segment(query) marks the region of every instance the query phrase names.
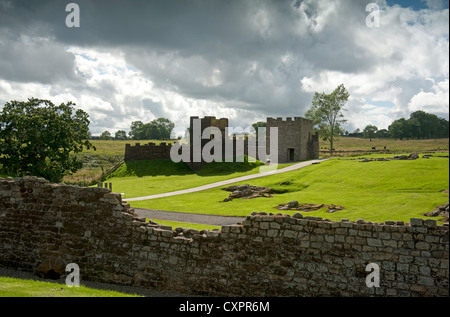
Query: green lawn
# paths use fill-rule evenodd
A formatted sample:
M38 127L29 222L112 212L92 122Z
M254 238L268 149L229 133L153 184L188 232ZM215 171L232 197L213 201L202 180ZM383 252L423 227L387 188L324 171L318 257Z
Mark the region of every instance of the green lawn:
M69 287L61 283L22 279L6 277L0 277L0 297L138 297L138 295L133 295L114 291L94 289L81 285L78 287Z
M133 145L136 143L145 144L152 142L158 144L163 141L153 140L142 140L138 141L134 140L110 140L106 141L102 140L90 140L97 150L85 150L77 155L83 163L83 168L74 174L65 177L63 182L72 183L80 182L89 183L94 182L100 178L102 170L106 171L113 166L124 157L125 149L125 144L129 143ZM382 149L386 146L390 153L409 152L417 151L422 152L433 150L449 150L449 139L407 140L379 139L374 139L371 141L368 139L348 137L336 137L334 147L338 151L334 156L342 156L353 155L351 151L366 151L370 152L374 145L378 151ZM325 151L325 148L329 148L329 143L320 139L320 148ZM325 152L320 152L322 156L330 156ZM165 141L173 144L176 140ZM345 153L339 153L339 151L345 151Z
M372 146L377 150L383 150L384 146L391 153L406 153L419 152L423 153L427 151L449 151L449 138L437 139L424 139L416 140L418 139L403 140L397 139L397 140L386 138L385 139L375 138L371 140L367 138L343 137L337 137L334 141L334 147L337 152L332 155L339 156L358 155L350 152L359 152L363 151L372 152ZM321 151L325 151L330 147L329 142L326 142L320 139L320 145ZM330 156L324 152L321 152L323 156ZM341 150L345 153L340 153Z
M132 207L136 207L174 211L237 216L245 216L250 214L254 211L277 212L293 214L294 211L279 211L273 207L296 199L300 203L313 203L336 204L346 208L334 213L328 213L324 210L316 211L302 214L337 220L344 218L352 220L362 219L369 221L401 220L406 221L413 217L419 217L426 218L421 214L431 211L438 205L448 202L448 194L441 192L449 188L449 163L448 158L433 157L429 159L391 161L379 161L363 163L345 158L334 158L316 165L311 165L296 171L274 175L245 182L252 185L265 186L286 190L284 194L278 194L271 198L243 199L236 199L230 202L222 202L230 194L218 188L196 193L144 201L130 202ZM285 181L291 181L290 185L278 185ZM378 157L383 155L369 156Z
M228 163L213 163L207 166L199 172L195 173L185 163L174 163L169 160L154 160L150 161L144 161L124 162L121 167L108 178L105 182L112 183L112 192L125 193L127 198L138 197L186 189L247 175L259 173L260 171L259 167L261 163L256 162ZM282 168L293 164L280 164L277 168Z
M159 224L160 225L170 226L174 229L178 227L193 229L199 230L200 231L206 229L210 230L217 229L221 229L221 226L206 225L202 224L198 224L182 222L168 221L165 220L149 219Z

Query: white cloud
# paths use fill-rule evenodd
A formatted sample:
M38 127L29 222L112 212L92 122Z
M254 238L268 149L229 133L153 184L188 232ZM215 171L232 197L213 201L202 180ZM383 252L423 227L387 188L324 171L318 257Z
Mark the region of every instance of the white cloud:
M429 8L438 10L443 8L444 6L444 1L447 1L445 0L421 0L426 3Z
M427 92L422 91L413 96L408 106L409 111L413 112L419 110L420 110L432 113L448 113L449 105L449 79L439 82L433 85L432 90Z
M8 7L8 16L0 16L6 27L0 26L0 102L31 97L46 98L60 102L73 101L90 114L92 134L99 134L103 131L128 130L132 121L140 120L146 123L162 115L175 122L177 131L183 131L188 125L190 115L228 117L232 126L246 126L270 116L300 116L308 109L314 92L330 92L343 82L351 96L346 117L356 129L372 123L384 129L392 121L417 109L448 114L448 75L449 63L448 10L438 10L438 4L427 0L431 9L416 11L398 6L389 7L381 0L381 28L368 28L365 24L365 3L358 1L299 0L294 2L206 2L199 6L186 6L183 2L174 8L161 2L149 7L145 3L139 7L128 4L102 10L104 3L97 4L80 2L83 26L76 31L58 27L61 22L54 17L55 8L51 5L35 8L46 1L33 3L34 12L26 6ZM390 106L380 106L379 101L390 101ZM110 16L121 16L120 22Z

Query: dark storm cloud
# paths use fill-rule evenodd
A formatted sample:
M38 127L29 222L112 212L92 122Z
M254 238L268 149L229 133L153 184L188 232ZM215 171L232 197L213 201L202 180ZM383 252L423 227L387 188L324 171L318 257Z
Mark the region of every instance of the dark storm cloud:
M74 56L66 52L62 46L48 41L45 39L38 39L25 37L15 40L5 37L1 37L0 48L0 78L21 82L38 82L46 84L68 79L73 81L75 78L73 70L74 64Z
M60 83L63 78L66 83L54 86L84 92L101 99L117 111L118 115L133 114L134 118L143 112L178 117L186 116L187 108L198 109L198 104L215 104L209 109L203 109L203 114L236 116L232 120L243 126L250 124L257 118L269 116L301 116L310 106L313 91L317 89L329 91L335 88L333 76L340 76L357 90L370 93L387 90L395 83L403 93L400 106L406 112L408 102L422 87L418 86L402 87L414 81L398 65L410 66L412 74L420 68L429 69L442 62L441 50L434 51L440 53L431 59L426 51L436 49L432 47L421 50L418 44L434 42L433 34L423 40L424 31L414 32L406 30L404 18L410 16L410 11L403 16L392 9L383 21L390 27L380 30L369 30L365 24L367 1L343 1L299 0L294 1L210 0L163 1L73 0L80 6L80 28L69 28L65 25L67 1L23 0L0 0L0 79L19 82ZM84 73L77 68L76 50L66 50L71 47L117 54L149 81L155 91L164 92L163 97L126 95L117 78L97 76L99 71ZM448 17L428 15L433 26L448 22ZM416 70L410 61L403 61L417 57L419 63ZM171 93L184 102L173 102L174 98L165 99ZM220 107L234 110L219 114ZM449 76L444 73L436 81L442 81ZM448 47L448 30L443 45ZM123 122L123 118L116 117L114 122ZM437 39L446 32L437 31ZM88 56L83 56L82 62L87 64ZM382 45L385 40L394 45ZM411 47L414 51L415 57L411 58ZM379 4L383 7L384 1L378 0ZM353 78L362 78L360 83ZM386 69L386 75L379 70Z
M141 50L176 52L180 57L201 56L212 64L222 60L234 62L238 61L237 67L242 66L238 59L251 60L260 60L269 67L273 66L273 59L277 59L280 55L290 52L298 56L306 56L316 68L329 68L345 71L355 71L364 59L358 59L360 50L344 32L336 36L335 27L345 28L346 24L339 12L329 17L329 27L319 35L308 29L300 36L297 28L307 28L318 26L319 12L323 8L312 2L293 5L290 1L175 1L77 1L80 8L81 28L66 28L64 22L66 15L64 1L50 1L26 0L12 2L10 8L2 11L0 15L2 26L11 32L46 37L54 37L56 41L68 45L121 47L125 50L136 47ZM347 7L364 17L363 6L353 3ZM333 59L327 54L332 47L341 59Z

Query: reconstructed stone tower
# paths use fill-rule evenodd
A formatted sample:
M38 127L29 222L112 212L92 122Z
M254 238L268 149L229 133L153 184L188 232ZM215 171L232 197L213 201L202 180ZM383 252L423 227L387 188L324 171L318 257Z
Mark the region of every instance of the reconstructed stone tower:
M218 119L213 116L206 116L200 119L198 116L190 116L189 140L190 154L190 158L189 162L185 162L194 170L197 171L204 167L207 163L203 159L201 151L204 147L211 139L205 139L201 138L203 132L206 128L210 127L214 127L220 129L221 135L222 154L225 154L225 143L227 140L227 134L225 129L228 127L228 118L222 118ZM195 141L194 138L194 119L200 120L200 124L199 128L200 135L196 135L199 139ZM199 147L197 149L194 145L195 142L198 142ZM224 156L222 155L222 161L224 160Z
M293 118L289 117L284 120L280 117L278 118L267 118L266 135L266 139L267 149L270 149L270 127L278 127L278 163L283 163L315 159L319 157L319 136L317 131L314 135L313 132L313 121L300 117Z

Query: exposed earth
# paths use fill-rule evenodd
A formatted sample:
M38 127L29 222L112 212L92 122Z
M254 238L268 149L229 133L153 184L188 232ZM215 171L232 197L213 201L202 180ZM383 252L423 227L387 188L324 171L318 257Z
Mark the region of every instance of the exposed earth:
M309 212L319 210L323 208L327 208L326 212L331 213L344 209L344 207L332 204L331 205L321 204L313 204L303 203L301 204L296 201L292 201L286 204L281 204L273 208L275 208L279 210L294 210L298 211Z

